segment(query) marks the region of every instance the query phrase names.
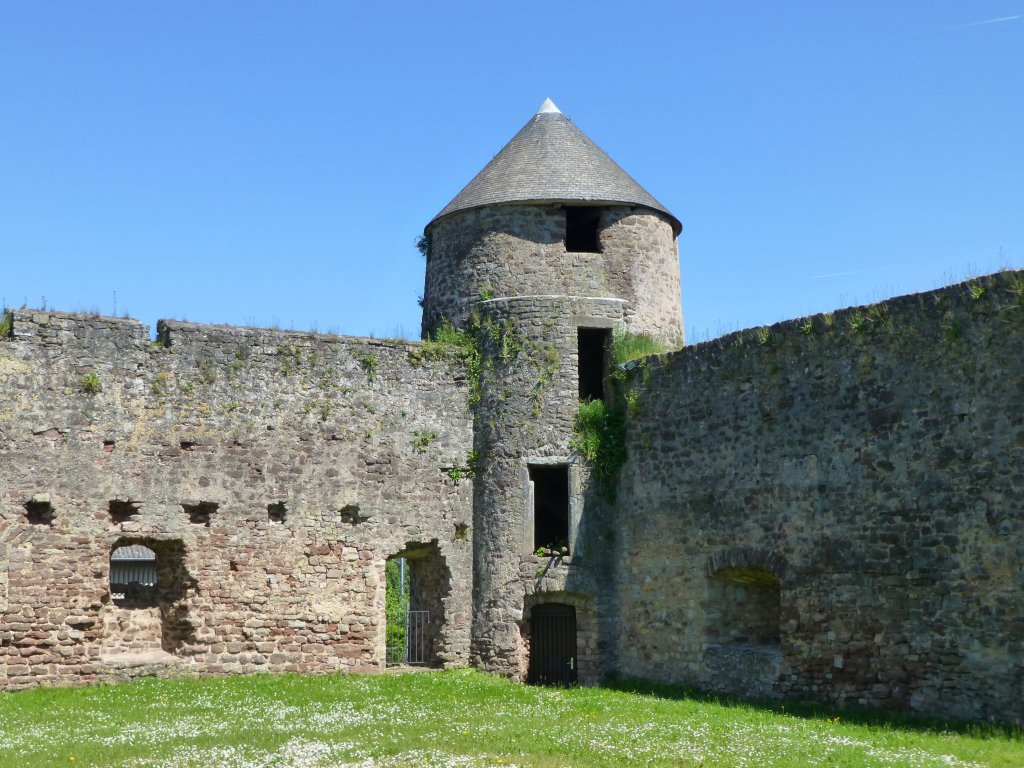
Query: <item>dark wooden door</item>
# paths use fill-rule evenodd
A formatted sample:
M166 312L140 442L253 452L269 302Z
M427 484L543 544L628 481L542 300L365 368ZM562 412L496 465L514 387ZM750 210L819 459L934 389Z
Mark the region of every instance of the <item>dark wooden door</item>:
M531 612L529 669L527 681L532 684L571 686L577 683L577 665L576 618L574 606L555 603L535 605Z

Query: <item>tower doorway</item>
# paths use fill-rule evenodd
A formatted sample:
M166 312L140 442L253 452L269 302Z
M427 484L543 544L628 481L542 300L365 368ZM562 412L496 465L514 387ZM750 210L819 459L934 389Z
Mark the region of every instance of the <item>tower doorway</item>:
M527 683L562 686L571 686L577 683L577 653L576 612L573 606L557 603L536 604L531 610L529 668L527 678Z

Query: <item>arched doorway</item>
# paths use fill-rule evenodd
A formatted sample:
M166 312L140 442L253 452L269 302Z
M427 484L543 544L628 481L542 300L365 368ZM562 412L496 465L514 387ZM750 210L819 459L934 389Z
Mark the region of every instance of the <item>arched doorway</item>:
M576 611L573 606L560 603L541 603L531 609L529 662L527 683L566 686L576 685L577 680L577 650Z
M112 546L109 558L109 587L103 611L103 656L163 653L176 654L185 645L194 641L192 624L189 618L188 595L194 592L195 581L187 572L185 564L185 547L181 540L160 540L148 538L121 538Z
M445 643L445 601L451 590L451 576L436 540L426 543L411 543L387 560L385 566L385 665L413 665L433 667L441 664L440 654Z

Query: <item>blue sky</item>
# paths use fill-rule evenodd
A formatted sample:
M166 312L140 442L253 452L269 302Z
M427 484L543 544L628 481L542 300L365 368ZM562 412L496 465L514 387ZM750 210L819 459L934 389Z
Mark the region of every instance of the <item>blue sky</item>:
M412 245L420 230L549 98L681 220L683 304L690 342L732 330L934 287L977 273L1024 266L1024 0L861 2L692 2L346 3L336 2L16 3L0 0L0 297L7 304L124 314L153 325L159 317L385 336L418 334L424 263Z

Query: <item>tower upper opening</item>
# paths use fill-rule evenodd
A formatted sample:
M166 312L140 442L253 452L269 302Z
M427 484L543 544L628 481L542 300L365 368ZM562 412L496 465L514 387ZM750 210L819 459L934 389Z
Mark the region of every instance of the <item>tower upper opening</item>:
M639 205L665 214L677 236L682 228L681 223L666 208L644 189L564 115L550 99L546 99L538 111L526 124L453 200L433 218L427 229L441 218L458 211L489 205L518 202L552 202Z

